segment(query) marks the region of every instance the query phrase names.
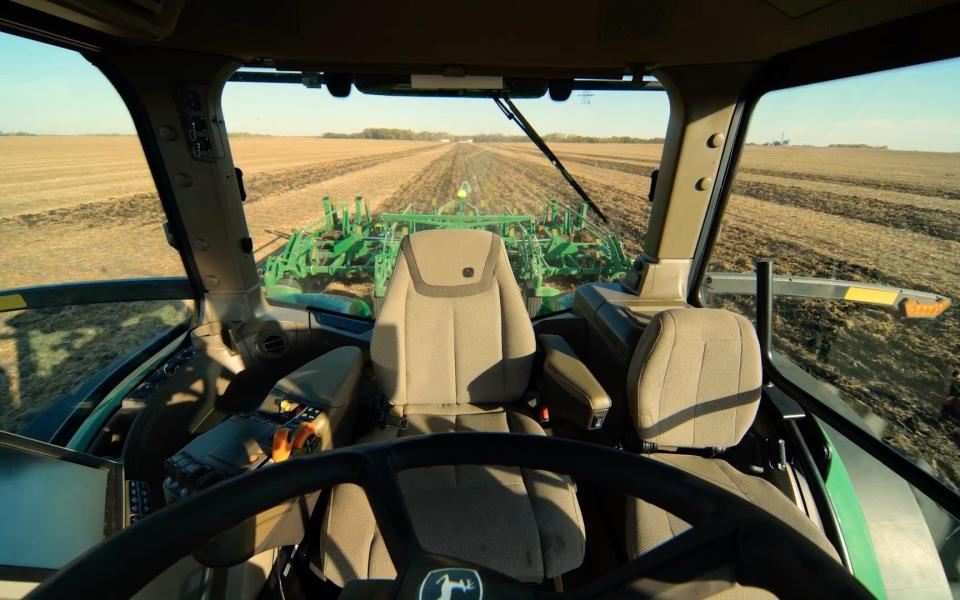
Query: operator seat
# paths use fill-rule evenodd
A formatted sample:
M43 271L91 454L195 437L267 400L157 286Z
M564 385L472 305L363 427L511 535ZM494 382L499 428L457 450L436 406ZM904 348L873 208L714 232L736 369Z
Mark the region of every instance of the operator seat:
M705 480L745 499L783 521L837 559L836 551L814 522L779 490L765 479L743 473L721 458L710 458L682 453L682 449L723 449L737 445L752 425L757 412L761 395L761 365L759 344L752 324L743 316L721 309L682 308L663 311L654 317L643 333L632 358L628 373L628 404L639 438L659 449L649 457ZM665 510L633 497L628 497L626 509L626 541L628 558L635 558L688 529L690 525Z
M463 431L510 432L544 435L543 429L518 404L528 385L535 352L534 332L511 269L502 238L485 230L435 230L418 232L402 239L400 255L371 341L371 358L379 384L389 404L388 425L356 441L361 443L429 433ZM513 468L473 466L445 466L404 471L398 478L419 539L424 549L487 567L526 582L538 582L578 567L584 558L585 531L572 480L550 472ZM356 485L340 485L332 490L322 534L322 575L340 586L353 579L390 578L397 576L363 490Z

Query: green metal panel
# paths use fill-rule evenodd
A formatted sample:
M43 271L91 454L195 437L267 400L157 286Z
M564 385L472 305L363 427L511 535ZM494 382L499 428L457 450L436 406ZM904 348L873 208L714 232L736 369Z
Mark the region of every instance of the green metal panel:
M854 575L873 595L882 600L887 597L872 539L854 487L844 464L828 435L824 432L829 445L831 454L829 471L825 479L827 491L830 496L849 553Z

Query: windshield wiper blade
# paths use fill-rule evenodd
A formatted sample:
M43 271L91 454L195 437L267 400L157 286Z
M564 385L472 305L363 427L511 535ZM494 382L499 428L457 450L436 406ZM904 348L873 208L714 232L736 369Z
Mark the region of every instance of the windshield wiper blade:
M508 96L494 93L493 98L495 102L508 119L514 121L523 132L560 173L568 183L578 194L581 198L600 218L603 222L609 224L609 220L570 173L566 169L561 162L519 110L512 102Z

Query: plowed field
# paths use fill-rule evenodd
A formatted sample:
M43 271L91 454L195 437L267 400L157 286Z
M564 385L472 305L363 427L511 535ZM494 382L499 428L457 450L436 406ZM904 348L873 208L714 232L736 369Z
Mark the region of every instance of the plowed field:
M756 257L773 256L777 272L879 282L960 297L960 155L859 149L748 147L744 154L722 234L711 263L714 270L749 271ZM0 288L78 280L182 274L178 255L167 246L160 225L165 221L137 142L133 137L0 137ZM545 199L574 203L578 197L530 144L446 144L298 138L241 137L232 141L235 163L243 169L249 195L245 209L258 261L281 248L291 230L316 219L324 195L344 202L363 195L372 211L428 210L453 198L462 181L469 181L482 210L539 212ZM960 362L960 305L933 321L905 321L888 311L846 303L778 301L777 347L814 374L836 385L859 411L879 414L887 423L883 437L909 455L926 460L941 477L960 486L960 436L955 415L943 405ZM0 427L14 430L85 377L185 313L179 306L135 306L100 313L90 307L44 313L4 313L0 318ZM607 215L630 256L640 254L649 210L649 174L660 163L660 145L558 144L555 151ZM725 303L749 312L748 301Z

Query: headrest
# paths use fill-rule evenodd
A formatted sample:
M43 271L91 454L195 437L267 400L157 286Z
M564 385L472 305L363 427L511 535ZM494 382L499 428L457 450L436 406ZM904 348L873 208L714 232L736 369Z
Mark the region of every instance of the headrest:
M455 297L473 295L490 288L500 253L505 250L501 237L487 231L462 229L435 229L413 233L401 241L401 251L406 261L416 291L422 295L440 297Z
M634 423L641 439L665 447L700 448L725 448L737 445L754 421L759 403L762 377L759 344L753 325L744 316L720 309L681 308L663 311L654 317L643 333L631 361L628 376L628 399Z

